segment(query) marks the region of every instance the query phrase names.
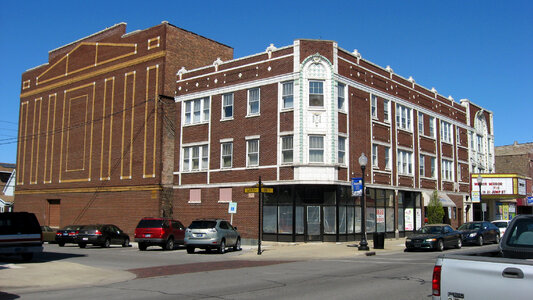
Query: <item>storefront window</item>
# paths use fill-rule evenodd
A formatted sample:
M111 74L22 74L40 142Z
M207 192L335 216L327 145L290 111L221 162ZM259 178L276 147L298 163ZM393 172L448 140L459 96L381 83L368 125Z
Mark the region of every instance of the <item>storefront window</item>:
M277 218L277 206L264 206L263 209L263 232L266 233L275 233L277 232L276 228Z
M346 213L347 221L347 233L349 234L353 234L354 232L354 207L352 206L348 206L347 209Z
M375 223L376 219L375 208L373 207L367 207L366 212L366 230L368 233L372 233L375 232Z
M297 206L296 209L296 225L295 223L296 229L296 234L304 234L304 207L302 206Z
M346 234L346 206L340 206L339 209L339 233L342 234Z
M395 221L394 214L394 207L387 207L386 210L386 231L389 232L394 232L394 219Z
M356 206L355 209L355 216L354 220L355 228L355 233L361 233L361 208L360 206Z
M336 232L336 207L334 206L325 206L324 208L323 206L324 214L324 233L327 234L335 234Z
M279 206L278 209L278 233L292 234L293 211L293 207L291 206Z

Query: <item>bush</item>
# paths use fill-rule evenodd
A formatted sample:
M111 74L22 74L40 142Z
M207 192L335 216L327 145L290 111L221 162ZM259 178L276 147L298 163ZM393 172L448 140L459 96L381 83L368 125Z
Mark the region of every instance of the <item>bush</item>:
M431 224L439 224L443 222L444 212L442 204L438 198L438 192L435 190L433 193L429 203L427 207L428 212L427 213L428 219L428 223Z

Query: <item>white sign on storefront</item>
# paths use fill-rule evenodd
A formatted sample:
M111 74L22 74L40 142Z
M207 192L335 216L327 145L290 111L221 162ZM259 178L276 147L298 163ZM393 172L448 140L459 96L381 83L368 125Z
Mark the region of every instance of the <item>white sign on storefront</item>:
M514 194L513 185L513 178L488 178L484 177L482 183L481 190L483 195L510 195ZM474 179L473 182L473 186L472 191L479 191L479 186L478 182Z
M517 180L518 182L518 194L521 195L526 195L526 183L525 179L518 178Z
M405 230L408 231L412 231L414 227L414 219L413 212L414 214L413 208L406 208L404 213L405 219Z

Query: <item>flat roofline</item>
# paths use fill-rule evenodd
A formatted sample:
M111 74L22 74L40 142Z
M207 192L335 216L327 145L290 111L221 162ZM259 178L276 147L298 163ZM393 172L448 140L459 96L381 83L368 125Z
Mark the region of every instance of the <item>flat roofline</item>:
M57 51L64 48L72 45L81 41L92 37L97 35L114 28L122 25L126 25L127 27L127 23L123 22L120 23L116 24L115 24L112 26L106 28L97 32L69 43L61 46L52 50L48 51L49 54L55 51Z

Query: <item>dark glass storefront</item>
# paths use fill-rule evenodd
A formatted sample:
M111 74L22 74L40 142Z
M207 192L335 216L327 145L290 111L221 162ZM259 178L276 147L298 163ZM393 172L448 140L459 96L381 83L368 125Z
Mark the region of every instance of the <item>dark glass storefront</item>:
M361 197L351 197L351 186L321 185L289 185L274 187L274 194L263 194L263 239L267 241L284 241L288 242L309 241L323 241L336 242L360 240L361 231ZM400 235L404 235L404 231L416 227L414 222L416 214L420 212L420 193L399 192L398 207L398 214L396 214L396 202L394 190L367 188L367 206L366 223L367 233L380 232L385 232L387 237L393 237L395 233L397 220Z

